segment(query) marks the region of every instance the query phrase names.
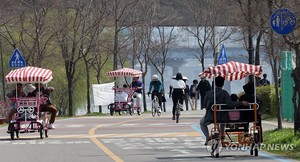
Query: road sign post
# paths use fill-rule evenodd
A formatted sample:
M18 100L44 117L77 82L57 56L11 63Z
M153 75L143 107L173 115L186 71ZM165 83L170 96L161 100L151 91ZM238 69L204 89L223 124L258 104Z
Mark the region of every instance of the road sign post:
M279 34L284 35L288 34L292 32L293 32L296 27L296 23L297 21L296 16L293 12L288 9L284 8L281 8L277 10L271 15L270 22L272 29ZM294 132L300 132L300 115L299 111L295 111L294 114ZM283 90L286 87L282 87ZM283 77L282 80L284 81ZM289 90L290 92L290 89ZM293 96L292 97L293 99Z
M16 48L13 53L11 58L9 62L9 67L12 68L19 68L24 67L26 66L26 62L19 50Z
M297 20L296 21L296 16L293 12L288 9L284 8L280 8L274 12L273 13L270 18L270 24L273 30L279 34L285 35L290 33L295 29Z
M218 59L218 65L220 65L226 63L227 63L227 56L224 45L223 43L222 45Z

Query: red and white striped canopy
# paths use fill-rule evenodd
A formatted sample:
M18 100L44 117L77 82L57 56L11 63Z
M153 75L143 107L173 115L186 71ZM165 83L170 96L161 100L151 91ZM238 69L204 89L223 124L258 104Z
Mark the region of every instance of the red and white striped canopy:
M250 75L260 76L262 72L262 66L260 65L254 65L237 62L232 61L227 63L210 67L206 69L201 73L200 72L199 77L206 77L210 78L212 77L221 76L225 78L225 80L229 80L230 81L235 80L239 80Z
M129 68L123 68L121 69L120 69L108 72L107 75L113 77L120 77L125 76L138 77L142 75L142 71Z
M18 68L20 69L15 69L9 72L10 73L5 76L7 84L8 83L41 83L45 84L51 81L53 77L52 76L52 71L47 69L39 68L40 67L26 66L28 67Z

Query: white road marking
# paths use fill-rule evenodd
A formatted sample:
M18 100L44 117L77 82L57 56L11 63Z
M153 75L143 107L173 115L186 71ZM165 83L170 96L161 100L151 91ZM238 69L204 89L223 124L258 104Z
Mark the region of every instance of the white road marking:
M88 141L69 141L53 140L41 141L35 140L37 141L33 140L29 140L31 141L10 141L0 142L0 145L25 145L29 144L30 145L41 145L48 144L53 145L74 144L89 144L92 142Z

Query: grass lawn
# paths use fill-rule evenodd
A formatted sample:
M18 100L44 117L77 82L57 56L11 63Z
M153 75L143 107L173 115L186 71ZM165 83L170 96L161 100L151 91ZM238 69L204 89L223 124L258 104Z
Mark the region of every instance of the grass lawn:
M284 128L286 129L267 131L265 131L263 135L264 143L263 141L262 149L269 152L283 156L297 160L300 160L300 134L295 135L294 133L294 129L292 128Z

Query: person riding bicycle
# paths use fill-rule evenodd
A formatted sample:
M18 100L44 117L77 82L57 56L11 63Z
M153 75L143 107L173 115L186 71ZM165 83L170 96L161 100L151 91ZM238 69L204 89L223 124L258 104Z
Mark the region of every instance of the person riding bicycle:
M153 75L152 77L152 81L150 82L148 94L149 97L151 92L152 93L151 96L151 100L155 99L154 98L154 94L155 95L158 97L159 101L159 106L161 108L157 111L161 111L162 105L162 91L163 89L162 82L159 80L158 75ZM153 90L153 91L150 90L154 89Z
M175 116L176 106L179 100L180 105L181 104L183 104L184 90L186 87L186 85L184 81L183 80L182 74L178 72L176 75L175 79L172 80L169 87L170 87L169 96L170 97L172 97L173 105L172 115L173 114L172 120L175 120ZM181 110L182 111L183 111L182 107Z

